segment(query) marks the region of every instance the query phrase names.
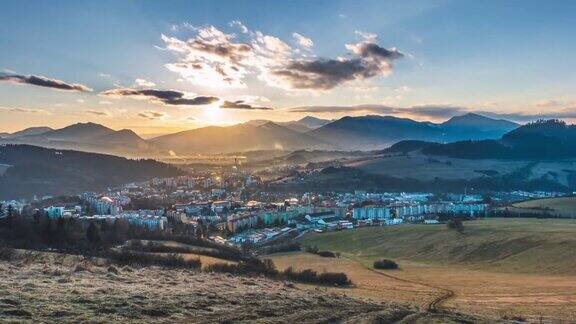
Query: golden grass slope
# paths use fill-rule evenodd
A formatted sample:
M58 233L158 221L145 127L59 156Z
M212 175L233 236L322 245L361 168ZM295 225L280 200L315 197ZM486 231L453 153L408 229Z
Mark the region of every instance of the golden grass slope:
M324 289L300 289L292 285L263 278L238 277L230 275L151 267L145 268L118 268L94 265L72 266L64 263L56 264L50 261L29 263L0 261L0 322L23 321L56 323L71 322L100 322L211 323L223 322L266 323L311 323L350 320L354 322L380 317L389 321L400 319L413 312L410 307L397 304L368 301L348 297L339 292L328 292Z
M371 261L382 257L403 259L429 263L466 265L468 268L501 272L541 274L576 275L576 220L564 219L484 219L464 223L464 234L449 229L444 225L420 225L412 224L384 227L366 227L353 230L324 233L308 233L301 242L305 245L316 245L321 249L347 253L359 259Z

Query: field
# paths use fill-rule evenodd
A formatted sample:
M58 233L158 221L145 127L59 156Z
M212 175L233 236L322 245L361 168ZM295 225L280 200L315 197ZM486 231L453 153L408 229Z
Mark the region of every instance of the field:
M341 258L324 258L306 253L291 253L274 256L274 260L278 267L314 268L318 270L343 271L349 274L356 286L347 293L353 296L362 296L378 300L393 300L411 303L423 309L428 308L438 300L441 308L490 317L496 319L520 317L532 320L560 321L576 318L576 222L569 220L492 219L465 223L464 234L451 231L442 225L409 225L393 227L373 227L346 231L306 235L302 244L318 245L319 249L342 252ZM400 270L379 271L372 269L373 260L390 257L399 263Z
M515 203L510 206L506 207L509 211L521 213L529 213L546 214L564 217L569 217L576 218L576 197L562 197L558 198L552 198L531 200Z

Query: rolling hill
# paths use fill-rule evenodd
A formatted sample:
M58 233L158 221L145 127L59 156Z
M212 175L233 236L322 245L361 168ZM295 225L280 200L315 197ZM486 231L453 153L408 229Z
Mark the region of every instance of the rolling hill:
M63 151L27 145L2 145L0 149L0 164L9 166L0 178L0 199L29 198L35 196L70 194L77 194L82 191L101 190L108 187L136 181L142 181L157 177L166 177L180 175L184 173L172 166L152 160L131 160L115 156L75 151Z

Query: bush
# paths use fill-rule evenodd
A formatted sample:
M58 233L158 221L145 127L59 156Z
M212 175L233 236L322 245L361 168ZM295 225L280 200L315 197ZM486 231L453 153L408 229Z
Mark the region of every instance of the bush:
M374 261L373 267L376 269L384 269L389 270L398 269L399 267L397 263L395 261L387 259L381 259L383 260L378 260Z
M320 251L316 254L322 257L325 257L336 258L336 254L330 251Z
M306 246L305 250L309 253L318 255L322 257L326 257L335 258L337 257L337 254L333 252L329 251L320 251L317 246Z
M124 250L117 251L113 250L108 252L105 256L114 263L125 266L130 265L134 265L147 266L154 265L172 268L182 268L197 269L201 268L201 261L198 259L191 259L185 260L182 256L175 254L160 255L156 254L142 253Z
M447 224L447 227L450 229L455 230L460 233L462 233L464 229L464 227L463 222L459 219L450 219Z
M345 273L338 273L326 272L318 274L316 271L309 269L299 271L295 271L291 266L282 272L282 276L286 279L306 283L314 283L323 285L338 286L347 286L351 284L350 280Z

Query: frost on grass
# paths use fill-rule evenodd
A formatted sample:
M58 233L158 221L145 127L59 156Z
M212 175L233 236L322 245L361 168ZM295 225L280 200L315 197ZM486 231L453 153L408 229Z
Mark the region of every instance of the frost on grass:
M80 265L66 262L22 263L0 261L0 321L10 321L73 322L95 320L101 321L168 322L300 322L355 321L362 319L387 318L391 320L401 318L412 312L407 306L383 303L376 303L347 297L342 293L328 292L324 289L300 289L289 283L257 277L240 277L227 274L209 273L187 270L164 269L156 267L136 268L120 268L103 265Z

